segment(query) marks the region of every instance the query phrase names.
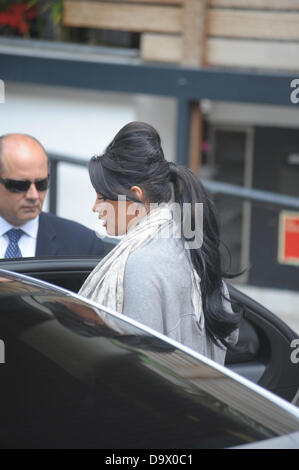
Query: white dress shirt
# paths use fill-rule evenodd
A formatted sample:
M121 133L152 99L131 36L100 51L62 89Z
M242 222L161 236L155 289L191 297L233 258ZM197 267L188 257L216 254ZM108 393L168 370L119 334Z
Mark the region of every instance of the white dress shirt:
M39 217L36 218L26 223L20 227L15 227L10 224L0 216L0 259L5 257L5 255L9 242L8 236L6 234L9 230L14 229L21 229L24 233L20 240L18 244L23 257L35 257L37 240L38 231L39 225Z

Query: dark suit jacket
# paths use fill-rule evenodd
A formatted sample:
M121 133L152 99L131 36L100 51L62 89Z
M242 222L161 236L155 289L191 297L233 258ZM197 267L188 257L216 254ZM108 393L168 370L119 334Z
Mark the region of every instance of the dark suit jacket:
M40 213L39 228L37 240L36 255L38 257L65 256L73 256L104 255L104 244L96 235L93 231L78 223L61 218L48 213Z

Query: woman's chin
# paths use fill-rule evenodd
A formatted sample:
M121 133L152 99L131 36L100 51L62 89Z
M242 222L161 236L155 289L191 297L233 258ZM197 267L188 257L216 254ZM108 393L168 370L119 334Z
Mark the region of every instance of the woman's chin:
M117 237L119 235L117 231L113 228L110 227L106 225L105 227L106 229L107 235L113 237Z
M122 230L117 230L109 228L109 226L106 227L106 232L108 237L114 238L118 240L120 240L125 236L127 232L126 229Z

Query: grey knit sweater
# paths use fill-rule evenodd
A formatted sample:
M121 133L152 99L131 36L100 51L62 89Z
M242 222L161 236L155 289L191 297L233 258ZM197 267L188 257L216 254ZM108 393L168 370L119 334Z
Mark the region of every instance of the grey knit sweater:
M219 363L224 365L226 350L217 346L207 337L205 329L201 330L197 324L192 303L192 289L191 262L187 252L184 247L182 240L172 237L167 239L159 238L149 239L129 255L125 270L124 285L124 302L123 313L128 316L212 359ZM238 340L238 331L235 331L228 340L233 344ZM225 307L228 311L233 312L229 302L225 302ZM225 294L228 296L227 288L224 283Z

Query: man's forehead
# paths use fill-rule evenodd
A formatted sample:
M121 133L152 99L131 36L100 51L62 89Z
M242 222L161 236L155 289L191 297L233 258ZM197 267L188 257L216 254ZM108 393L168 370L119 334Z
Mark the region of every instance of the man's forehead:
M38 161L42 162L47 161L47 156L42 146L36 141L28 137L24 136L9 136L2 140L2 158L5 163L9 164L10 162L14 164L20 165L25 164L33 164Z
M1 160L3 177L17 179L30 179L31 177L38 178L46 177L48 173L48 159L41 147L21 149L13 148L12 146L3 152Z
M12 151L17 152L24 152L28 149L33 150L31 149L39 150L45 153L40 143L32 137L27 135L21 134L9 134L4 136L2 140L2 149L3 153L8 153Z

